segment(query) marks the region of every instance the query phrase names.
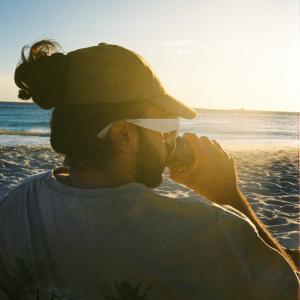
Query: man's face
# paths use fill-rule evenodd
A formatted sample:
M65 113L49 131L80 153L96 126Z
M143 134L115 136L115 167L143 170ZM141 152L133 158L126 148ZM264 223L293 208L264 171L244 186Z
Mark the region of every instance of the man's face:
M156 187L162 183L162 174L167 162L169 159L175 148L175 143L177 132L174 132L170 134L165 134L146 129L137 126L138 140L138 147L136 159L136 181L145 185L152 188Z

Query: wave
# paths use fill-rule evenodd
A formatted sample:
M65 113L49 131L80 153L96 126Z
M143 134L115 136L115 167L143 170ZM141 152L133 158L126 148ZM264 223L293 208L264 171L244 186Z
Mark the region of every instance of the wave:
M0 135L12 135L29 136L35 136L44 137L48 137L50 136L50 132L43 131L27 130L28 131L22 130L6 130L0 129Z
M4 124L5 123L7 127L21 127L26 128L40 127L49 128L49 122L47 121L39 121L39 122L28 120L22 120L21 122L15 121L17 122L8 121L4 119L3 121L1 120L0 122Z

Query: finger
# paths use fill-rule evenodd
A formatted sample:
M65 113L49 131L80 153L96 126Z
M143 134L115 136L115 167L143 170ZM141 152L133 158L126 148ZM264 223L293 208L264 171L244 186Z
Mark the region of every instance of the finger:
M199 138L195 133L191 133L187 132L188 133L184 133L183 138L186 143L191 147L194 153L198 153L197 152L202 150L199 142Z
M231 164L235 167L236 167L235 160L231 157L229 157L229 160Z
M227 166L231 169L234 171L232 172L236 172L236 165L234 159L230 157L227 162Z
M211 140L206 136L202 136L199 138L201 141L202 142L208 146L214 147L213 146L213 144Z
M205 150L207 155L216 155L218 157L222 157L223 155L221 150L216 146L212 140L211 140L206 136L201 136L200 138L200 142L205 146Z
M216 148L218 148L222 155L224 157L228 159L229 158L228 154L224 151L220 144L215 140L212 140L212 141L214 144Z
M214 140L212 140L212 144L213 144L216 150L220 156L225 157L226 154L218 143Z
M199 156L203 153L204 149L203 145L201 145L201 144L198 137L195 133L191 133L187 132L188 133L184 133L183 138L188 145L190 146L195 158L195 165L197 164L199 160Z
M230 157L230 159L229 159L233 169L233 174L237 181L238 175L238 174L235 161L234 159Z
M215 140L213 138L212 141L216 147L222 151L224 151L220 144Z

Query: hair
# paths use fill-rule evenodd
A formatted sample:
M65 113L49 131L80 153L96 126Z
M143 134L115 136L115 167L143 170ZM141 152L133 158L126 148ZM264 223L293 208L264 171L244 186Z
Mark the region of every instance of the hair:
M97 139L97 133L111 121L126 118L137 118L143 116L147 103L143 102L133 103L129 103L81 105L64 105L64 98L65 91L64 84L67 74L67 61L66 57L63 53L59 52L61 48L57 42L50 40L42 40L35 43L30 47L24 46L21 53L21 61L15 71L15 83L20 88L18 97L23 100L31 99L43 109L53 109L51 119L51 131L50 142L53 149L58 153L65 155L65 161L66 165L74 167L80 170L89 170L105 172L109 166L110 162L117 153L117 149L108 135L105 139ZM27 56L25 52L29 50Z
M18 97L23 100L27 100L31 98L36 104L45 109L50 109L57 105L63 95L64 82L66 71L66 62L65 55L59 51L61 46L57 42L50 40L42 40L37 42L30 47L26 45L22 48L21 57L21 62L17 67L15 71L15 83L20 88ZM29 49L28 55L24 52Z

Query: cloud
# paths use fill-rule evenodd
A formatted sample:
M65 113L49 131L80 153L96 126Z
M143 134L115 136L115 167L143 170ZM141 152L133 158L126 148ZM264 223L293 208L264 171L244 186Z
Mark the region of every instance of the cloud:
M188 50L179 49L175 49L173 50L172 51L172 52L178 55L191 55L192 53L192 51Z
M261 49L265 47L264 45L255 43L253 42L245 41L241 41L223 40L213 40L211 41L203 42L199 43L199 47L203 49L207 48L212 49L217 49L221 51L225 50L242 49Z
M191 55L192 53L192 48L196 43L195 41L189 40L166 40L168 41L163 41L162 44L163 46L167 47L170 52L175 54L178 55Z
M196 43L195 41L189 40L167 40L162 42L163 45L169 47L175 47L186 48L194 46Z

